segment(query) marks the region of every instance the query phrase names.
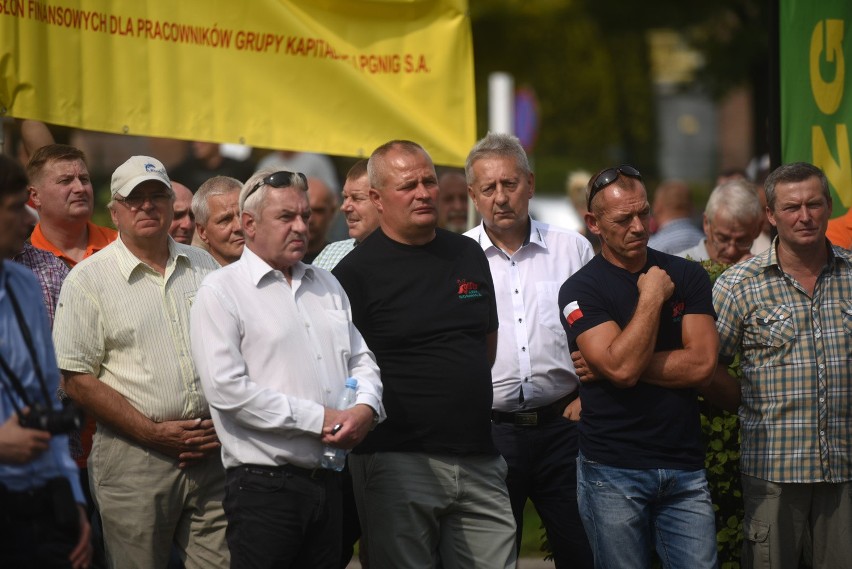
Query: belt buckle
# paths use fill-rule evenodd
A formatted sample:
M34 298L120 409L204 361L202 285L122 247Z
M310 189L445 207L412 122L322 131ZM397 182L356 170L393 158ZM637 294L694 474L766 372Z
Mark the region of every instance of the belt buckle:
M538 412L516 412L514 419L514 423L516 426L529 427L533 427L538 425Z

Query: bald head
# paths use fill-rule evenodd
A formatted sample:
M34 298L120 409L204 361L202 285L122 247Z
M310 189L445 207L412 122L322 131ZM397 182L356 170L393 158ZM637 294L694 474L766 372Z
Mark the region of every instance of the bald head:
M186 186L173 180L171 184L175 194L175 200L173 206L174 216L168 232L176 242L191 245L195 229L195 219L192 210L192 201L193 195L190 189Z

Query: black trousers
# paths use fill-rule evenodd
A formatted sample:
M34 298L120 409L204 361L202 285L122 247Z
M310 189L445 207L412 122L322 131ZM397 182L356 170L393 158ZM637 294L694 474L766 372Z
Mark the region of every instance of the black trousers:
M340 474L329 470L308 470L288 465L280 467L245 465L228 470L225 496L223 506L228 522L226 537L231 555L231 569L264 568L273 569L337 569L340 561L341 537L341 499Z
M578 439L577 424L560 416L537 426L523 427L510 424L492 424L492 434L494 442L508 464L507 485L513 512L517 525L517 544L520 549L523 526L523 510L528 498L533 503L544 525L557 569L591 569L593 565L593 555L578 511L576 484L576 460L578 452Z
M58 569L71 567L69 556L79 539L79 511L70 493L70 485L63 493L50 486L27 492L10 492L0 485L0 567L20 569Z

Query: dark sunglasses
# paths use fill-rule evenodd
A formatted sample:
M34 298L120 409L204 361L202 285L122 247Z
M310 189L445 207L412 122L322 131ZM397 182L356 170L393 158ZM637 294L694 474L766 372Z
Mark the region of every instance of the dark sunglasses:
M264 185L267 185L276 188L284 188L292 186L295 178L300 178L304 187L307 188L307 179L305 174L299 172L279 171L265 177L259 182L247 193L243 199L243 203L257 190Z
M623 164L617 167L604 170L595 177L592 182L587 201L587 209L591 210L591 203L596 194L609 185L618 179L620 174L642 181L642 177L639 171L635 168L627 164Z

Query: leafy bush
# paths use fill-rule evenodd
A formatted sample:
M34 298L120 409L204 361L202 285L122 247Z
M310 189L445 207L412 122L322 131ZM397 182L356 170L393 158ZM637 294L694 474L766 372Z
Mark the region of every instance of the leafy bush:
M739 569L743 540L742 523L744 511L739 469L740 443L738 416L719 409L702 400L701 405L701 421L702 429L707 439L707 450L705 461L708 483L716 516L718 557L720 569ZM728 267L707 259L701 263L709 275L712 282ZM738 356L728 368L728 373L735 377L741 376Z

